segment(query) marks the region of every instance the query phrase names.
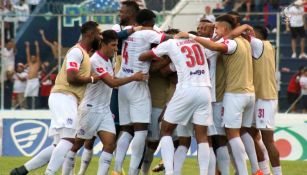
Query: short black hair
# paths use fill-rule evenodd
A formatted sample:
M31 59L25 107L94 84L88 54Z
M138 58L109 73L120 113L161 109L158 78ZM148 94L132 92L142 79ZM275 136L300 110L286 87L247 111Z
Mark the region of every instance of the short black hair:
M81 34L84 34L88 32L89 31L91 31L97 28L99 24L96 22L92 21L88 21L84 23L81 27Z
M118 39L118 37L117 33L113 30L106 30L101 33L102 38L101 42L102 40L102 43L106 44L110 44L109 43Z
M137 14L138 13L140 9L138 4L134 1L126 1L121 4L124 5L128 7L134 14Z
M263 26L254 26L254 28L253 26L254 30L260 33L264 40L267 40L268 36L268 32L266 28Z
M179 29L171 28L170 28L163 33L170 35L175 35L179 33L181 31Z
M190 31L187 33L192 34L198 36L198 33L195 31Z
M226 14L227 15L222 15L216 18L216 22L224 22L228 23L231 27L233 30L236 26L236 23L234 18L230 15Z
M143 9L139 11L136 17L136 22L139 24L144 26L148 25L152 26L151 25L153 26L155 24L155 20L156 16L151 10L145 9Z

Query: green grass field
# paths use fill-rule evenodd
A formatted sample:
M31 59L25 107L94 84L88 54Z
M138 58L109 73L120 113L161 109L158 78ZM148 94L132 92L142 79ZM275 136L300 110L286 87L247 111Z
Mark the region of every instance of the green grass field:
M282 163L283 175L307 175L307 162L305 161L282 161ZM14 167L20 166L21 165L30 159L26 157L0 157L0 175L9 175L10 170ZM194 158L188 158L185 163L183 169L183 175L197 175L198 173L197 160ZM88 175L95 175L97 172L98 163L98 159L96 156L92 161L87 172ZM43 174L46 167L44 167L32 172L28 174L30 175L41 175ZM76 169L76 173L79 168L80 164L80 158L77 159ZM127 170L129 164L128 160L126 160L124 165L124 169ZM154 165L155 165L159 162L159 158L155 158L153 164ZM164 174L162 173L156 173L154 174L160 175ZM233 174L233 172L231 169L231 173ZM62 174L58 173L58 175Z

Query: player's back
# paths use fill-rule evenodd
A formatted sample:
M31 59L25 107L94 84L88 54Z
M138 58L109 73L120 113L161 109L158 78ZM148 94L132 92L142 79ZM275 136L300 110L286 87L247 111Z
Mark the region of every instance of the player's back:
M124 43L122 56L123 58L121 68L121 72L120 76L123 77L129 76L134 73L140 71L144 73L148 73L150 65L150 62L146 62L140 61L138 59L140 55L141 54L149 50L150 50L151 46L152 43L159 44L163 38L164 34L157 32L153 30L142 30L134 33L127 38Z
M211 86L209 75L209 70L207 61L204 47L199 44L193 40L185 39L172 39L166 42L168 42L169 55L176 68L178 77L178 82L177 86Z

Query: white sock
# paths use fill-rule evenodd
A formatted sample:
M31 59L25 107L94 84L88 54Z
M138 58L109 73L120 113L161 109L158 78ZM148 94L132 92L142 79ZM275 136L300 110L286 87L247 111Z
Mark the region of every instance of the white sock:
M244 145L240 137L236 137L229 140L229 144L230 144L234 160L238 171L237 173L241 175L248 175L247 167L245 157L245 150Z
M138 170L138 168L140 164L141 160L143 156L144 151L145 143L147 136L148 131L147 130L143 130L141 131L135 131L134 133L134 137L132 141L131 148L131 157L129 169L129 175L138 175L139 168Z
M282 171L281 166L277 166L279 167L273 167L272 170L274 175L282 175Z
M210 158L210 153L209 144L207 143L199 143L198 146L198 160L200 175L207 175L208 173L209 164Z
M227 146L223 146L219 147L216 151L216 157L218 168L222 175L229 175L230 159L230 158Z
M118 172L122 172L122 167L125 157L127 151L129 147L131 141L133 137L127 132L122 132L121 136L120 137L117 142L116 152L115 159L114 167L114 171Z
M149 173L150 168L153 158L153 157L155 150L152 149L148 147L146 147L144 156L142 166L142 175L148 175Z
M53 151L55 147L54 145L51 145L39 152L40 153L34 156L34 157L24 164L25 168L29 171L40 168L48 163L51 157Z
M181 175L181 170L187 155L188 148L186 146L180 145L176 150L174 154L174 174L177 175Z
M85 175L85 173L88 167L93 155L93 151L92 150L84 149L82 155L80 169L78 173L78 175Z
M264 175L270 174L270 167L267 161L265 160L261 162L258 162L259 166L262 171Z
M54 150L50 159L50 161L47 167L45 174L47 175L51 174L55 174L59 169L62 165L64 161L65 156L69 151L72 147L74 145L70 142L62 138Z
M210 149L210 155L209 164L208 175L215 175L216 173L216 157L212 147L208 148Z
M75 164L75 160L76 154L75 152L69 151L66 155L63 165L62 170L62 175L68 175L72 174Z
M241 138L243 143L245 147L246 152L250 161L251 167L252 174L253 173L255 173L260 169L258 165L257 155L256 153L254 141L252 137L251 138L250 134L246 133L241 136Z
M108 152L103 151L101 154L99 161L99 164L98 171L97 175L107 175L108 173L109 167L111 163L112 157L113 155L110 153L106 153Z
M174 171L173 165L174 161L174 147L173 143L172 138L171 136L163 136L160 141L161 147L161 155L164 163L165 169L165 175L172 175Z

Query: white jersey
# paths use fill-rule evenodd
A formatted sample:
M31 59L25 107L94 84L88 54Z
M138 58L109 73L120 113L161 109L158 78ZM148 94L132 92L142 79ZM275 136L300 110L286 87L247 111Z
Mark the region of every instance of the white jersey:
M103 110L105 108L110 106L110 101L112 92L112 88L111 88L101 80L94 84L88 84L85 91L84 97L80 104L79 108L84 110L85 109L89 107L97 111L99 110ZM113 70L111 60L101 53L101 52L98 51L92 55L90 59L91 65L91 72L96 74L101 77L103 77L107 75L109 75L113 76Z
M307 95L307 76L301 76L299 80L299 81L301 88L301 94L303 95Z
M127 77L136 72L140 71L144 73L148 73L150 67L150 63L148 60L147 62L139 61L139 56L143 53L151 49L151 43L158 44L164 40L165 36L163 33L161 33L151 30L142 30L134 33L127 38L123 43L121 68L119 72L119 77Z
M290 18L290 26L293 27L303 27L304 25L304 7L300 6L299 7L293 6L292 6L288 8L286 12L289 14Z
M152 54L158 59L164 55L168 55L171 59L174 64L177 71L178 80L177 87L183 86L187 87L188 86L206 86L211 87L208 64L206 59L205 49L200 44L193 40L187 39L171 39L162 43L152 50Z

